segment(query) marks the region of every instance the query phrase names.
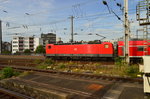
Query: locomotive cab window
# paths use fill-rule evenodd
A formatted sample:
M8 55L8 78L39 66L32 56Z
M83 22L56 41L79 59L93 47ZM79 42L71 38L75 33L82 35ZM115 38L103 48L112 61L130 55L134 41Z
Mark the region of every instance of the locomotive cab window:
M48 49L51 49L51 46L48 46Z
M106 44L105 43L104 48L109 48L109 46L110 45Z
M144 47L143 46L139 46L138 49L138 51L144 51Z

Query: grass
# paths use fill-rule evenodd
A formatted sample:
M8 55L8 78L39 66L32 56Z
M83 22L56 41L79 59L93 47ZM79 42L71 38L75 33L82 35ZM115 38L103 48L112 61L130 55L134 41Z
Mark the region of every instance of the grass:
M39 60L35 60L35 63L39 64L36 66L36 68L41 69L46 69L51 68L52 64L53 66L55 62L51 59L47 59L42 62Z
M14 71L11 67L7 67L3 68L0 72L0 79L10 78L11 77L20 75L20 72L18 72Z
M59 64L56 60L56 62L52 61L54 60L48 59L41 63L36 67L39 69L49 69L63 71L68 71L80 73L84 73L89 72L99 75L104 75L119 76L128 77L126 76L131 77L137 77L138 74L140 74L139 71L139 69L137 65L132 65L128 66L128 65L123 63L125 62L120 58L116 58L115 61L115 66L111 67L107 66L102 66L102 64L98 62L94 63L82 64L79 62L78 63L73 61L69 61L68 63L61 62L61 64L59 61Z
M47 69L48 67L48 65L46 64L38 64L40 65L36 66L36 68L41 69Z
M18 76L21 77L26 76L34 72L32 71L25 71Z

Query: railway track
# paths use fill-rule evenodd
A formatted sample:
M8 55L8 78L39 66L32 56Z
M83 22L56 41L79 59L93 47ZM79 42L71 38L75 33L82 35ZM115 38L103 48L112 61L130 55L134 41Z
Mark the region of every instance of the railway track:
M44 72L54 74L58 74L68 76L73 76L81 78L87 78L85 77L92 79L103 79L110 80L119 81L128 82L126 81L131 82L137 82L141 83L144 81L141 79L137 79L133 78L135 79L128 77L118 77L104 75L84 74L86 73L75 73L68 71L69 72L64 72L53 70L47 70L39 69L35 68L35 66L39 65L33 62L37 59L40 59L40 61L44 61L46 59L42 58L29 58L29 59L21 57L23 58L20 58L16 57L12 58L7 57L9 56L5 57L1 57L0 55L0 68L5 68L3 67L9 66L17 70L24 71L31 71ZM80 63L83 64L87 64L92 62L88 62L84 61ZM110 61L112 62L104 62L105 65L105 63L110 64L108 63L113 64L114 64L114 62ZM65 61L61 60L62 61L55 61L58 62L67 62L69 61ZM79 66L71 66L70 67L76 68ZM78 61L77 61L75 62L80 62Z
M100 75L91 74L83 73L77 73L71 72L67 71L69 72L64 72L53 70L35 69L37 68L31 67L25 67L13 66L9 66L16 70L23 71L32 71L39 72L43 73L42 72L44 73L57 74L65 76L71 76L79 78L87 78L92 80L93 78L93 80L96 79L100 79L112 81L116 81L127 82L135 83L134 82L140 83L142 84L143 83L143 79L141 78L137 78L123 77L114 76ZM0 68L9 67L5 65L4 65L0 65Z
M17 92L12 91L2 88L0 88L0 99L33 99L33 98L19 93Z
M17 59L13 59L5 58L3 61L3 58L0 58L0 69L4 68L9 66L18 71L33 71L38 75L28 75L27 79L23 78L14 78L14 80L13 82L13 78L11 78L13 83L15 80L17 85L18 84L22 83L25 87L26 85L35 86L35 88L39 87L51 89L56 90L59 92L63 92L66 93L72 92L72 94L74 94L85 97L92 99L92 97L98 98L97 97L99 94L104 92L102 91L97 94L91 94L90 92L86 92L86 90L82 91L83 90L76 90L76 87L82 84L80 83L78 84L71 89L70 88L68 88L72 86L67 87L59 86L60 85L60 81L58 84L58 85L52 82L58 82L61 79L65 79L67 80L63 82L68 82L69 80L73 80L78 82L81 81L81 82L84 81L92 84L86 88L90 88L90 90L97 90L95 89L96 87L94 86L101 87L93 83L101 83L105 85L105 84L110 83L114 84L115 83L119 83L118 85L120 85L120 83L127 83L134 85L135 83L135 87L138 83L138 85L142 86L141 84L143 83L143 79L139 78L121 77L116 76L100 75L96 75L89 73L76 73L69 71L64 72L55 70L50 70L38 69L34 67L38 64L35 64L33 63L35 59L21 59L15 58ZM18 98L14 97L16 98L7 98L10 99L21 99L23 98ZM66 62L68 61L64 61L61 60L56 62ZM83 64L87 64L89 62L85 62L84 60ZM57 80L52 81L50 80L55 79L58 78ZM71 66L76 68L79 66ZM66 83L61 83L63 84L62 85L66 85ZM34 95L38 98L37 94ZM46 84L49 82L51 82L52 83ZM74 83L72 82L71 82L67 84ZM30 79L30 77L31 77L33 79ZM115 87L113 88L117 88L119 87ZM115 90L119 90L121 89L117 89ZM103 89L106 90L107 88ZM80 98L77 96L78 99ZM44 61L44 59L41 60ZM18 91L17 91L18 93L20 92ZM102 97L104 95L103 93ZM31 99L30 96L29 99ZM30 76L35 76L33 77ZM6 98L1 98L4 99ZM29 98L24 98L27 99ZM26 95L28 95L27 93ZM66 88L68 89L65 89ZM110 92L111 94L111 91Z
M20 56L6 55L0 55L0 64L3 65L13 65L22 66L26 66L33 67L38 65L39 64L35 62L37 61L41 61L42 62L46 60L47 59L43 56ZM88 64L92 64L97 63L103 65L114 65L114 61L110 60L112 61L108 60L110 61L106 60L102 60L96 61L98 60L93 61L87 60L89 61L77 60L71 60L73 61L65 60L54 60L54 62L59 63L66 63L70 62L77 63L83 65Z

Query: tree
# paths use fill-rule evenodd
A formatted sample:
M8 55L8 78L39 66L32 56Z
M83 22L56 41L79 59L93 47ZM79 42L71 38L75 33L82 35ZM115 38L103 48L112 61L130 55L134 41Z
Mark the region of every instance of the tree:
M30 54L31 53L30 49L25 49L24 52L26 54Z
M40 54L45 53L45 48L41 45L40 45L36 48L35 53L36 53Z
M2 54L11 54L11 51L2 51Z

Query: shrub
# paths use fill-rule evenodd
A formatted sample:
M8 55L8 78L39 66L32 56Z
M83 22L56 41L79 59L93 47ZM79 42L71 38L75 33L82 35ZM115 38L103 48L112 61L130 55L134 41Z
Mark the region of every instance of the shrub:
M123 59L119 57L115 58L115 65L118 66L122 66L123 64Z
M8 78L13 76L14 72L12 68L11 67L7 67L2 70L3 76L4 78Z
M2 70L2 78L9 78L13 76L17 76L21 73L17 72L15 72L11 67L7 67L3 69Z
M11 54L11 51L2 51L2 54L7 54L7 55Z
M30 55L31 54L31 50L29 49L25 49L24 52L26 55Z
M42 54L40 53L45 53L45 48L41 45L39 45L36 49L35 53Z
M125 72L128 76L135 77L136 77L139 72L139 69L137 65L131 65L133 66L128 66L125 71Z

